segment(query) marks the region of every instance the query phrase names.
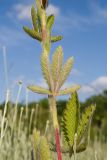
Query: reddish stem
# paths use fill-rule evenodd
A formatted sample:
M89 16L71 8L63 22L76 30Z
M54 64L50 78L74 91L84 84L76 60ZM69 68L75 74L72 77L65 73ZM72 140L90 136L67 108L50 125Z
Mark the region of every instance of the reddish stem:
M56 144L56 148L58 160L62 160L62 158L60 146L60 142L59 129L57 127L55 130L55 136Z
M46 41L47 33L45 28L43 28L42 31L42 41L45 42Z

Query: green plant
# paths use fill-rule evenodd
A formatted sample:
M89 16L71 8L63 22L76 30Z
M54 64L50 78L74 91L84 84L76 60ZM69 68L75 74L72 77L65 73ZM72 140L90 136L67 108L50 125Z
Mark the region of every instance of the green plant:
M24 31L30 36L35 39L41 42L42 46L41 63L41 67L44 78L48 84L48 88L43 88L42 86L38 86L32 85L28 86L28 89L36 93L49 95L48 96L49 103L51 115L52 117L55 134L55 138L56 142L55 146L57 153L58 160L62 160L60 141L60 134L58 120L57 116L56 99L57 96L69 94L75 93L80 87L79 85L76 85L62 90L61 88L66 80L71 71L74 62L73 57L70 57L64 65L63 62L63 51L61 46L58 47L54 53L52 58L52 62L50 62L50 53L51 43L54 42L58 41L62 39L62 36L52 36L52 29L54 22L54 15L47 16L46 13L46 7L48 3L48 1L44 0L36 0L36 2L37 10L35 10L34 6L32 7L31 12L32 17L33 29L29 29L28 27L23 27ZM75 94L73 94L73 100L68 102L68 104L64 115L63 122L63 130L66 141L67 141L70 148L70 152L72 151L73 153L73 146L74 148L74 153L76 148L76 150L77 150L76 146L80 144L81 137L84 133L86 129L85 128L89 122L91 116L91 112L86 111L86 112L83 116L82 120L80 121L80 125L78 125L79 121L79 102L76 100L77 103L75 103L75 98L76 98ZM77 140L75 144L74 142L74 138L76 134L75 134L77 131ZM91 109L94 110L92 106L91 105ZM86 123L86 126L83 124Z
M51 160L50 148L49 147L47 140L45 136L40 136L40 132L35 130L33 132L33 140L32 138L34 149L34 154L32 154L32 159L39 160L37 159L42 160Z
M74 152L75 157L77 155L75 154L81 152L85 150L88 144L88 140L90 127L92 116L95 110L95 105L91 105L85 109L85 110L81 115L80 110L80 106L78 98L76 91L75 93L73 93L71 98L69 100L64 111L61 125L63 136L64 141L62 147L61 145L61 149L62 153L69 153L70 158ZM52 143L51 150L56 151L56 147L54 143L53 145Z

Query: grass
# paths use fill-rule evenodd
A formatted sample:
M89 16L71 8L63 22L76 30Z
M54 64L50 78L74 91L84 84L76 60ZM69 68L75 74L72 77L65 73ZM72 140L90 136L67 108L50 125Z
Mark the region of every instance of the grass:
M3 160L31 160L32 142L32 134L33 130L36 126L37 116L39 116L38 107L35 107L37 108L31 110L29 118L26 118L26 112L26 108L20 107L20 110L18 107L18 97L16 103L13 107L9 101L9 94L7 91L7 96L5 104L4 109L3 111L0 111L0 124L1 128L0 137L0 159ZM90 142L89 146L88 146L87 150L80 154L77 154L76 157L77 159L75 160L107 160L107 144L104 144L99 141L95 140L95 142ZM46 125L46 129L44 133L42 134L51 134L50 129L48 129L48 125ZM63 160L69 160L69 159L68 155L63 155ZM54 157L55 160L56 158L56 154L54 153L52 153ZM20 90L20 86L19 89L18 96L19 98ZM29 110L29 106L28 103L26 106L27 106ZM73 156L71 160L75 159L74 158ZM28 113L30 111L28 110L27 110ZM17 117L13 117L16 116L17 114ZM14 122L13 120L14 118Z

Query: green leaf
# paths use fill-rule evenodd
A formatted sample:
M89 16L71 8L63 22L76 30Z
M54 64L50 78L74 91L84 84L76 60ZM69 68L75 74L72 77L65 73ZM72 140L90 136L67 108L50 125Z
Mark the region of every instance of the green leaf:
M77 129L77 123L78 119L77 114L79 105L78 107L78 105L77 94L75 93L73 93L72 96L68 102L65 110L63 116L62 125L62 129L64 136L66 142L68 142L68 144L71 148L73 146L74 142L74 136Z
M45 53L45 50L43 54L42 52L41 61L42 72L47 83L49 87L49 89L53 89L53 82L50 69L50 65L48 56L46 52Z
M38 20L35 8L36 7L32 6L31 11L32 21L34 30L37 32L38 32L38 22L37 24Z
M50 31L51 30L54 23L54 15L50 15L49 17L48 15L47 22L47 27Z
M51 95L51 92L47 89L37 86L33 85L29 85L27 88L33 92L41 94L46 94Z
M41 33L41 22L38 12L37 14L38 24L37 22L38 26L38 32Z
M87 128L87 126L89 123L92 117L93 113L94 112L96 107L94 106L96 105L92 105L88 107L87 107L85 111L82 115L82 117L78 126L77 133L77 138L78 136L77 140L77 144L79 144L80 143L83 136Z
M73 57L71 57L71 59L70 57L64 65L59 76L59 79L57 81L58 84L57 91L60 89L66 80L71 71L73 64L73 60L74 62Z
M85 150L86 150L88 144L89 136L90 132L89 134L91 122L90 120L85 131L81 139L81 140L80 144L77 145L76 150L77 153L81 152Z
M51 39L52 44L54 42L56 42L62 40L64 38L61 36L52 36Z
M36 3L37 11L39 15L39 17L41 17L42 11L43 9L41 5L41 1L40 0L36 0Z
M41 35L34 30L32 30L27 27L23 27L24 31L31 37L34 39L39 40L37 41L41 41L42 40Z
M65 90L60 90L58 94L58 95L62 95L71 94L75 92L80 89L80 85L76 85L74 86L69 88L63 89Z
M52 77L54 81L54 88L56 85L56 83L58 79L62 68L63 58L62 47L58 47L53 55L52 60L51 71L52 69Z

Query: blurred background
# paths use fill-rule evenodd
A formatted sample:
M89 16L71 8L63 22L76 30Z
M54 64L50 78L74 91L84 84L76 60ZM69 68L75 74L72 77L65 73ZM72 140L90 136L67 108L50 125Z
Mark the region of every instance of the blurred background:
M107 1L105 0L63 0L59 1L55 0L50 0L49 3L50 3L47 9L47 14L54 14L56 17L55 21L55 25L53 28L53 35L61 34L64 37L62 41L52 45L51 53L53 53L56 47L60 45L63 46L64 58L66 61L68 57L73 56L75 61L71 74L66 82L64 87L70 86L74 84L80 84L81 88L79 92L79 97L81 104L81 110L83 111L84 108L92 103L96 104L96 111L94 116L92 125L91 138L94 139L96 134L98 139L101 138L102 142L106 142L107 138ZM13 104L16 100L19 86L18 82L22 80L22 87L19 99L19 106L25 105L26 101L26 96L31 110L38 102L42 106L40 114L42 114L42 118L38 119L38 122L40 129L43 129L44 124L46 124L47 116L49 116L47 97L44 97L27 91L25 87L29 84L35 84L46 87L46 85L41 72L40 63L41 47L39 43L26 35L23 30L23 26L28 25L26 26L32 27L31 22L31 17L30 12L32 4L36 5L35 4L34 0L0 0L0 100L1 108L4 104L5 98L7 88L10 92L11 101ZM58 108L59 120L65 107L68 97L58 97L58 102L57 104Z

